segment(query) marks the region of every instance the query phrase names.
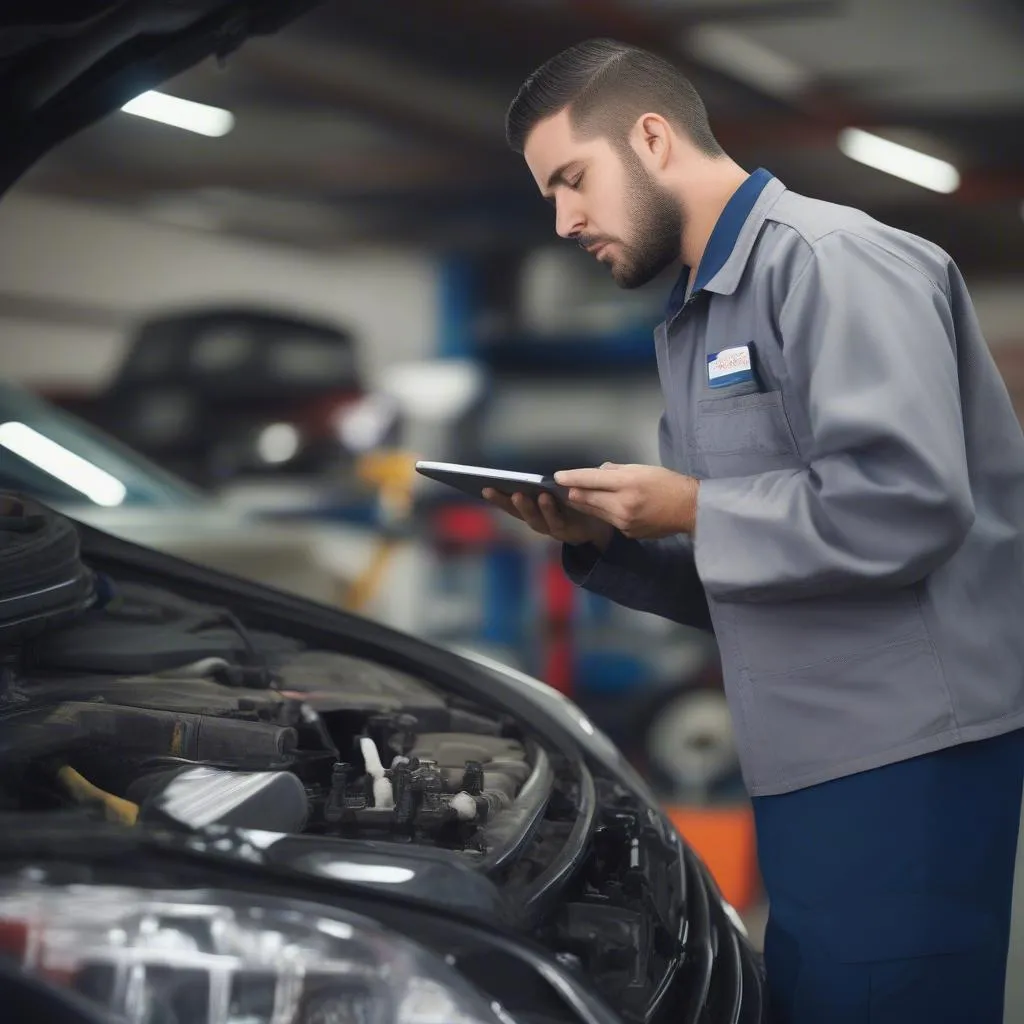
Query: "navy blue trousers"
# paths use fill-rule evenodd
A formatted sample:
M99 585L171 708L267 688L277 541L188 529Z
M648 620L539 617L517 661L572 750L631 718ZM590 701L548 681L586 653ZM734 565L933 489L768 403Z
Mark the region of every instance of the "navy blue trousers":
M1024 730L1003 736L955 747L783 795L754 799L759 858L771 910L764 949L774 1024L1002 1024L1014 869L1024 776Z

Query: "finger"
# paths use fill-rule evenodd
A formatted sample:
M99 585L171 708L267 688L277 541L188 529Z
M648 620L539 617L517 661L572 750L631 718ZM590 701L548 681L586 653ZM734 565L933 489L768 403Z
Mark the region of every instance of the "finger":
M611 523L611 516L617 516L619 509L617 495L613 492L579 490L575 488L569 491L568 504L577 511L603 519Z
M536 502L527 495L518 493L513 496L513 502L521 517L535 532L547 534L548 530L546 521Z
M550 533L562 533L568 526L563 510L557 501L550 495L545 494L540 496L538 500L538 506Z
M614 469L581 469L557 472L554 477L556 483L561 486L591 490L600 490L605 491L618 489L622 482L619 473Z
M483 490L482 495L489 503L499 508L506 513L517 519L522 519L521 515L514 505L510 497L492 488L487 488Z

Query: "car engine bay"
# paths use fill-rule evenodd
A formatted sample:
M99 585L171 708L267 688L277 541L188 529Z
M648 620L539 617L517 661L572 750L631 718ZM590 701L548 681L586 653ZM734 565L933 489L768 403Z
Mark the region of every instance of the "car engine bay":
M143 820L152 813L195 828L215 824L362 838L394 838L484 855L511 816L535 818L550 796L553 772L544 753L526 741L506 736L507 723L453 703L404 673L343 654L306 650L283 636L251 633L233 616L140 584L119 585L116 605L88 614L32 651L26 676L8 681L5 709L17 724L0 746L7 804L27 811L77 803L85 790L67 785L67 767L95 788L136 805ZM278 799L254 803L217 796L245 771L290 773L302 783L302 800L284 798L298 789L278 789ZM199 764L206 767L205 784L189 798L174 780ZM17 765L13 788L8 773Z
M554 749L490 703L477 704L385 664L246 625L234 611L134 579L99 572L95 606L20 646L0 668L0 810L21 815L79 815L133 828L151 827L187 836L193 849L227 849L239 834L291 836L294 867L331 856L324 844L343 852L371 848L378 863L416 853L455 873L449 882L483 916L531 936L586 975L628 1019L651 1019L651 1007L664 1003L683 956L686 886L677 838L668 834L660 817L617 780L590 770L578 751ZM463 884L467 871L481 887Z

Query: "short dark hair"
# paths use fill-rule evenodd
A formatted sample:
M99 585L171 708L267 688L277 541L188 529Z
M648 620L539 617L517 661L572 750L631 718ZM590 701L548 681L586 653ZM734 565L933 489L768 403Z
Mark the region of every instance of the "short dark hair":
M594 39L575 45L550 59L527 78L507 111L505 132L510 148L521 154L529 135L540 122L568 108L574 129L586 135L606 135L617 147L625 144L632 125L646 112L660 113L675 127L685 132L702 152L715 158L724 155L710 128L705 105L691 81L670 62L644 49L607 39Z

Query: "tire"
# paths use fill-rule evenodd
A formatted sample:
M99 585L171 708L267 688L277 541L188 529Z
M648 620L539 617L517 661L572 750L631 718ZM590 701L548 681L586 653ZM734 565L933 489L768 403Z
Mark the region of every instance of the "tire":
M656 782L673 794L704 793L735 778L739 772L739 765L728 706L723 692L719 688L700 687L681 690L663 702L649 719L644 734L645 756L649 770Z

